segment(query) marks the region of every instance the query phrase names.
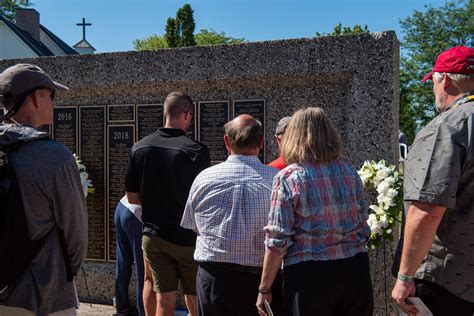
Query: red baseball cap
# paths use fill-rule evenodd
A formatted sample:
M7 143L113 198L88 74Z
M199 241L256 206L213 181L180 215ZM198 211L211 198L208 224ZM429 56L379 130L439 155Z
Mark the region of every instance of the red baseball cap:
M432 78L434 72L446 73L465 74L474 74L474 49L469 47L461 46L456 46L445 51L438 56L432 71L427 74L420 82L424 82Z

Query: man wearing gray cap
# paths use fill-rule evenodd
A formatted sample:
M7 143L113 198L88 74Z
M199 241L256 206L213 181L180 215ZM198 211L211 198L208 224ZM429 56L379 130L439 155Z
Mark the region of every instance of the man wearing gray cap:
M0 315L75 315L78 302L72 277L78 272L86 254L87 242L87 213L84 195L76 163L70 151L63 145L49 139L47 134L37 130L39 126L52 123L55 91L59 90L66 91L67 87L53 81L48 74L38 67L30 64L18 64L3 71L0 75L0 103L3 108L3 113L0 117L0 155L13 147L18 148L6 154L8 163L14 170L21 193L21 200L23 204L29 238L34 241L43 240L38 252L27 269L14 280L2 285L0 300ZM1 232L1 237L8 240L9 236ZM7 271L2 271L2 284Z
M283 139L286 128L291 119L291 117L284 117L278 122L275 133L275 138L278 145L279 151L280 152ZM277 169L280 170L284 169L287 165L279 153L279 157L268 164L268 165Z

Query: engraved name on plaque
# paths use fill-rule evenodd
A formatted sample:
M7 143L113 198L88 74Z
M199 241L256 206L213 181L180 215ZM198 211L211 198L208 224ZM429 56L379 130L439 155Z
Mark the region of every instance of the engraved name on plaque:
M137 128L137 136L138 140L156 131L160 127L162 127L164 123L163 116L163 104L140 104L136 106Z
M78 153L78 149L77 145L78 141L78 111L76 106L65 106L61 107L54 108L54 114L52 132L52 138L57 141L65 145L73 153Z
M122 122L124 123L128 122L132 122L132 124L135 120L135 106L133 105L109 105L107 106L108 118L108 122Z
M115 235L116 231L114 221L114 211L120 199L124 196L125 180L128 161L130 151L134 143L135 135L134 136L135 126L131 124L127 125L112 125L108 126L108 139L107 143L108 163L107 173L108 219L108 260L116 260L116 248Z
M107 227L106 222L106 211L105 164L106 124L106 106L79 106L79 125L80 129L79 146L79 156L86 166L89 176L93 183L95 190L94 194L89 195L87 199L88 215L88 230L89 234L87 259L105 261L106 259L107 248L106 239L106 231Z
M229 101L206 101L204 102L199 102L198 111L198 141L202 142L208 147L211 159L211 164L215 164L227 160L228 153L224 143L223 136L224 135L223 128L224 124L229 121Z
M259 158L262 162L262 163L266 163L265 148L265 127L266 111L266 107L265 100L261 99L257 99L253 100L235 100L233 103L233 118L242 114L248 114L259 120L262 124L264 139L264 148L260 151Z

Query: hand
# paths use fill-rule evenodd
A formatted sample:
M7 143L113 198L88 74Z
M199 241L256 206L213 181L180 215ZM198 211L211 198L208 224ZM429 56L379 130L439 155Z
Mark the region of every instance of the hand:
M267 294L263 294L259 293L256 304L257 309L260 316L265 316L267 315L264 303L266 299L267 301L270 305L272 300L272 296L271 292Z
M407 301L406 298L410 297L415 295L415 289L416 291L415 285L413 281L407 282L403 282L397 279L394 287L392 291L392 297L401 310L410 315L411 314L417 315L418 311L415 306Z

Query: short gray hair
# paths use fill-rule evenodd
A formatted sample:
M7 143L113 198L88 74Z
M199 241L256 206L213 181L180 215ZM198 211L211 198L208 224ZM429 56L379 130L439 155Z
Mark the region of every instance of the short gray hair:
M224 130L229 139L230 147L234 150L253 149L259 147L261 140L263 136L263 130L262 123L258 120L252 117L253 121L253 124L249 124L242 126L240 124L236 123L235 119L226 123L224 126Z
M474 74L460 74L446 73L446 75L456 82L461 82L467 80L474 79ZM439 72L434 72L433 75L434 79L438 82L441 82L443 77L443 73Z

